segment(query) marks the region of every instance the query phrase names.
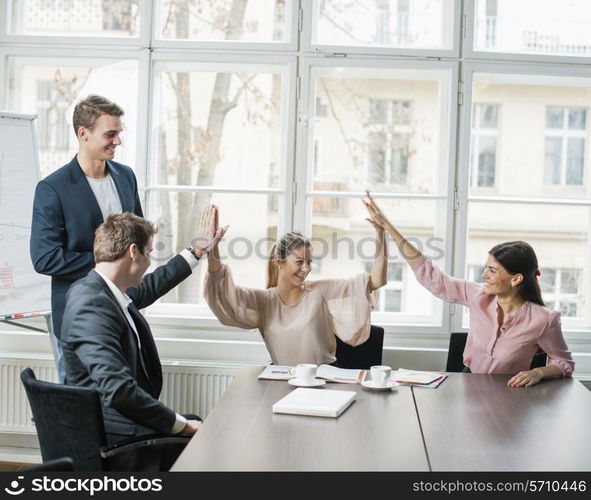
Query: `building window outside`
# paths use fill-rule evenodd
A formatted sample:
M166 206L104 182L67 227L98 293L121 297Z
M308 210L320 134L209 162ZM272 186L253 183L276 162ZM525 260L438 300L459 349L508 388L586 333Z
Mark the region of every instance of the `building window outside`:
M70 138L72 135L72 130L66 119L66 114L69 104L67 98L70 92L70 87L69 82L61 82L58 86L52 80L37 80L37 110L38 114L37 131L38 144L40 150L48 150L67 151L70 146Z
M471 150L470 159L470 183L472 188L488 187L490 188L495 187L496 182L498 131L498 127L499 105L477 103L473 105L472 122Z
M557 269L541 268L540 285L544 301L549 309L556 310L560 312L562 316L569 317L576 317L581 314L582 304L582 299L580 291L581 270L572 268L559 268Z
M42 176L70 160L77 145L69 122L74 101L89 93L102 93L125 108L126 141L118 150L117 160L136 168L146 214L160 226L156 252L162 260L178 249L188 230L182 216L211 199L221 206L235 240L255 242L276 238L279 231L299 230L312 237L345 242L316 265L313 278L347 277L360 271L369 254L346 251L349 240L353 247L374 237L359 197L366 187L379 194L380 205L404 233L418 241L450 240L449 229L465 217L467 230L439 247L456 252L465 245L465 261L479 263L493 244L523 237L523 227L531 228L539 260L554 270L554 292L545 291L549 304L569 316L587 317L587 270L581 262L581 247L589 244L588 198L563 202L548 185L585 187L590 79L584 71L576 72L558 57L572 53L536 48L537 57L553 54L543 67L512 62L489 51L467 60L446 37L450 11L457 22L467 11L465 2L402 0L362 2L327 0L322 2L161 0L148 9L140 0L88 0L91 12L71 1L60 29L78 37L76 43L50 38L64 33L49 32L43 19L64 14L51 2L9 0L8 30L1 26L6 72L4 108L37 114ZM458 321L414 281L412 273L399 281L389 268L389 284L382 292L377 317L402 332L407 325L426 325L437 333ZM555 28L570 36L568 16L553 24L539 24L553 17L551 2L539 0L544 16L531 20L517 2L478 1L477 15L496 20L486 31L487 47L521 53L527 30L541 33ZM212 318L200 296L200 271L184 290L170 295L153 311L164 316L183 314ZM262 259L244 261L236 244L231 249L239 263L229 262L240 285L259 286L265 281ZM450 106L460 80L455 78L458 65L474 76L471 97L458 107ZM578 269L576 290L564 284L572 281L555 254L573 254L572 267ZM470 135L457 152L453 124ZM315 57L320 43L327 45L334 57ZM31 37L46 37L45 47L35 50ZM466 132L463 109L470 105L472 120ZM509 7L520 10L510 27L506 14ZM458 190L457 210L451 210L453 182ZM299 32L295 27L298 8L304 9ZM481 270L475 270L465 276L479 282ZM577 7L575 19L585 19L586 11ZM140 26L155 25L153 34L140 30ZM443 259L433 255L436 266L446 268ZM588 35L582 34L580 45L588 46ZM107 60L120 48L119 60ZM490 222L493 212L502 223Z
M567 186L582 186L584 181L587 119L587 109L583 108L548 106L545 113L545 169L544 178L545 184Z
M403 294L405 277L407 264L398 262L389 262L387 269L387 284L378 292L378 301L374 311L383 312L399 312L403 311ZM364 266L366 272L371 273L373 262L365 262Z
M369 99L369 115L370 131L368 135L368 183L373 184L393 184L406 185L408 178L411 127L410 122L411 102L407 101Z

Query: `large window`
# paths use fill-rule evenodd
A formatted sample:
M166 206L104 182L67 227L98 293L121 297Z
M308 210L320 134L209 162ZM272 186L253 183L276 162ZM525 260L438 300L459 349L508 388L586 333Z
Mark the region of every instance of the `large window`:
M275 238L288 230L300 230L312 238L314 257L311 279L346 278L371 269L376 237L360 198L368 188L398 228L441 268L457 277L478 280L489 249L501 241L527 240L538 253L544 301L563 315L563 328L574 338L591 327L591 286L589 260L591 245L590 114L591 106L591 11L588 0L473 0L111 0L58 1L10 0L0 3L0 108L35 114L42 176L70 161L78 146L71 122L74 102L91 93L103 94L125 108L123 142L115 159L132 167L138 179L145 215L158 224L153 263L163 262L191 241L200 208L212 201L220 206L222 223L231 225L220 251L240 286L264 287L267 255ZM460 329L465 315L425 291L391 242L387 285L381 290L372 321L386 326L388 342L445 346L444 333ZM185 335L238 335L216 322L203 300L202 282L207 265L200 266L191 278L147 311L163 326L160 334L174 337L182 328Z

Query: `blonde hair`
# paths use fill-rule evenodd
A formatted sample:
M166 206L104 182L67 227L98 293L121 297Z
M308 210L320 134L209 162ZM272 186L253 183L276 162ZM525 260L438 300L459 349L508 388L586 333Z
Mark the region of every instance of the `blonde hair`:
M302 234L298 232L289 232L276 241L272 248L268 259L267 268L267 281L266 288L271 288L277 286L278 280L278 269L274 259L285 260L291 251L298 248L311 245L310 241Z

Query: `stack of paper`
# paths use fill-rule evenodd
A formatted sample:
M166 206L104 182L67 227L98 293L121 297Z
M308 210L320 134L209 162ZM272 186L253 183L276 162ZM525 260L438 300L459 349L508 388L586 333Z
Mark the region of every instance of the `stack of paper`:
M443 372L437 372L415 371L401 368L397 371L392 373L391 380L400 384L418 386L422 387L435 388L447 377L447 373Z
M361 369L347 369L339 368L325 364L321 364L318 368L316 377L333 382L354 384L363 381L365 376L366 371ZM288 380L294 377L289 373L293 366L277 365L267 365L258 377L259 379L274 380Z
M272 408L274 413L280 413L317 416L326 417L337 417L355 400L356 392L350 391L329 390L325 389L320 390L316 389L297 388L275 403Z

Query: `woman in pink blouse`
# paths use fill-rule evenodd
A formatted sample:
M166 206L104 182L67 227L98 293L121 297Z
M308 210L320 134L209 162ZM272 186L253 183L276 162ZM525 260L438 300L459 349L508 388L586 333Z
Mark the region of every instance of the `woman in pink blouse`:
M312 267L311 242L298 232L290 232L281 237L272 248L267 265L267 287L263 289L241 287L235 284L229 267L221 262L217 245L208 255L208 272L205 279L204 294L210 308L222 324L259 330L274 364L293 365L300 363L331 364L335 363L336 342L335 335L350 345L358 345L368 339L370 328L370 314L375 304L377 289L386 284L387 258L384 228L374 223L376 231L376 256L370 273L362 273L350 279L334 279L306 281Z
M364 201L375 223L380 224L392 237L420 283L434 295L446 301L467 306L470 312L470 323L468 337L463 356L465 366L473 373L516 374L508 380L507 385L517 387L530 387L545 378L555 378L572 375L574 363L561 331L560 313L550 310L544 306L537 278L540 274L536 255L531 246L522 240L498 244L489 251L483 275L484 284L465 281L450 277L437 268L400 234L383 214L368 192ZM529 369L532 358L539 349L547 353L547 366Z

